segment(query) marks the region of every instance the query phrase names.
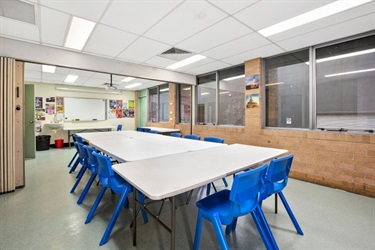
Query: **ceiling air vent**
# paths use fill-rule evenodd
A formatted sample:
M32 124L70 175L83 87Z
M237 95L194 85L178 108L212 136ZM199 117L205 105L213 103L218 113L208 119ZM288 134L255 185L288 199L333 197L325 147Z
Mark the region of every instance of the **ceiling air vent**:
M173 48L168 49L167 51L163 52L159 55L158 56L176 61L180 61L185 59L194 55L194 53L180 49L172 47Z
M35 10L35 5L31 4L17 0L7 0L5 1L1 0L0 3L0 16L32 24L36 25Z

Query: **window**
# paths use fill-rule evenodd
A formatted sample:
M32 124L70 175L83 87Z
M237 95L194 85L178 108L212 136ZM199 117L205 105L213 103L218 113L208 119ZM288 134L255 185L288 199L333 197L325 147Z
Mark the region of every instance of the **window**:
M164 84L151 89L150 87L149 92L149 121L152 122L168 122L169 120L169 84Z
M309 49L297 52L270 58L264 60L265 66L266 107L266 126L271 127L309 128L309 62Z
M178 90L179 96L178 94L178 99L179 107L178 105L179 121L181 123L190 123L191 119L191 91L192 87L189 85L183 85L181 84L176 86L178 86Z
M375 35L372 36L344 42L316 49L316 122L317 128L334 129L374 130L375 126Z
M218 116L220 125L229 125L244 126L245 109L244 105L245 95L245 85L244 64L236 67L220 71L219 72L219 111Z
M217 87L216 78L216 72L208 75L204 76L198 78L197 97L197 123L202 124L216 124L216 85Z
M152 122L158 122L158 87L149 89L149 121Z

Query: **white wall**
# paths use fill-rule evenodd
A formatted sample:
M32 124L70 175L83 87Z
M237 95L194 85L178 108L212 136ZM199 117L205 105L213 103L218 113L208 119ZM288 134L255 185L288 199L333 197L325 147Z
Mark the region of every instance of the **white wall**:
M105 94L99 93L95 93L73 92L56 90L56 87L61 87L62 85L34 83L35 89L35 97L43 97L43 109L45 106L46 98L51 97L55 97L59 96L66 97L98 98L103 98L109 100L121 100L124 102L128 102L130 99L135 101L135 92L131 91L122 91L122 95ZM118 124L122 124L124 130L135 130L136 127L135 122L135 118L116 118L114 119L108 119L104 121L91 121L83 122L85 121L73 122L64 122L64 126L70 126L78 127L93 126L110 125L117 126ZM40 133L36 131L36 135L51 135L51 144L54 144L54 139L64 139L64 142L67 142L67 132L60 128L56 130L52 129L45 124L48 123L54 123L54 115L49 115L46 113L44 121L41 121L42 125L42 130ZM94 90L99 90L96 88L75 87L73 88L87 89ZM108 100L106 105L109 105L109 101ZM108 106L106 111L110 110ZM136 112L134 116L138 115ZM55 105L56 108L56 102Z

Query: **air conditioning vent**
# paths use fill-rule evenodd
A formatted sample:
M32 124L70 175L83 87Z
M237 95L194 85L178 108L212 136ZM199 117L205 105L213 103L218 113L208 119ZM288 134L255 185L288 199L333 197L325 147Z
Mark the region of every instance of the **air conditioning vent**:
M194 54L194 53L180 49L172 47L173 48L168 49L167 51L163 52L159 55L158 56L172 60L176 61L180 61L189 57L193 56Z
M35 25L36 24L35 11L35 5L31 4L17 0L8 1L4 1L0 0L0 16L28 23Z

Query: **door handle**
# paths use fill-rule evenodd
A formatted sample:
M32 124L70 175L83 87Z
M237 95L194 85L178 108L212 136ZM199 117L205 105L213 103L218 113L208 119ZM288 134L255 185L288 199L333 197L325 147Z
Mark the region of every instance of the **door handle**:
M34 123L34 121L32 120L30 120L29 123Z

